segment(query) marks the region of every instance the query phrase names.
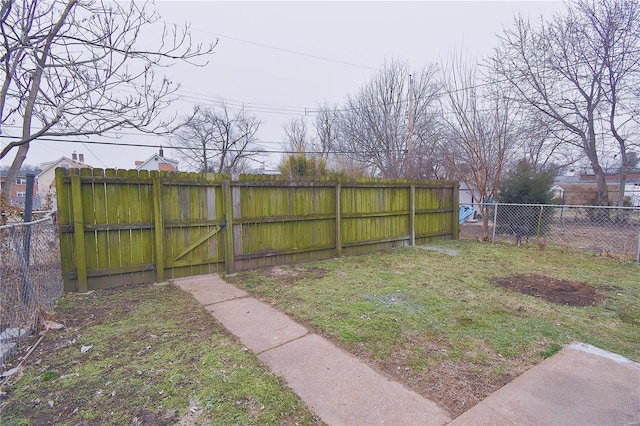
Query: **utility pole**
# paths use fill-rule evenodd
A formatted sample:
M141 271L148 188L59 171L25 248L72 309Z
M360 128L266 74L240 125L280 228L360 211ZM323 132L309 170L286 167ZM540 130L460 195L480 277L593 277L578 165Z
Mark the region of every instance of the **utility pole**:
M414 121L414 94L413 90L412 77L409 73L409 90L408 113L408 132L407 155L407 178L412 178L412 172L411 168L412 160L412 141Z

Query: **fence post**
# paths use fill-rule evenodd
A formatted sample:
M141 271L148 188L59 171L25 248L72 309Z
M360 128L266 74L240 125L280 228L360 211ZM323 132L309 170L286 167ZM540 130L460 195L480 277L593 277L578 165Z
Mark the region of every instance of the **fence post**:
M73 212L73 222L75 249L76 267L77 271L78 289L79 293L86 293L88 289L85 238L82 194L81 187L81 177L78 173L70 176L71 181L71 185Z
M341 183L336 181L335 190L335 202L336 208L335 231L335 237L336 257L341 257L342 255L341 227Z
M155 261L156 265L156 278L157 282L162 282L165 280L164 247L164 240L163 236L164 230L164 216L162 208L162 189L159 171L151 171L151 175L153 184L154 228Z
M459 239L459 225L460 227L459 218L459 181L454 181L452 188L453 193L452 202L452 212L453 234L453 239Z
M32 221L33 195L33 191L34 185L35 175L29 172L26 176L27 181L26 184L25 205L24 216L24 222L27 223ZM30 262L30 251L31 229L30 225L25 227L23 250L26 265L28 266Z
M64 284L64 292L77 292L77 288L73 287L71 282L70 275L73 269L73 233L62 233L61 225L69 225L72 223L71 212L71 198L69 192L69 185L65 184L65 179L68 175L68 170L60 167L55 169L55 184L53 196L55 202L59 234L61 268Z
M34 292L33 285L28 276L29 272L28 268L30 263L31 229L33 198L33 191L35 175L31 173L26 175L27 180L26 185L25 203L22 248L22 260L21 265L22 279L20 292L22 302L26 305L30 304L34 297Z
M498 211L498 205L497 201L494 205L494 216L493 221L492 240L492 244L496 243L495 242L496 229L497 225Z
M541 205L540 207L540 211L538 217L537 229L536 234L536 238L540 238L541 224L544 209L544 205Z
M637 263L640 263L640 233L638 236L637 257Z
M225 263L226 273L230 274L235 272L235 245L233 227L233 198L229 179L222 182L223 190L223 194L225 210Z
M410 195L409 199L410 209L409 223L410 229L410 246L415 246L415 188L415 184L410 184Z

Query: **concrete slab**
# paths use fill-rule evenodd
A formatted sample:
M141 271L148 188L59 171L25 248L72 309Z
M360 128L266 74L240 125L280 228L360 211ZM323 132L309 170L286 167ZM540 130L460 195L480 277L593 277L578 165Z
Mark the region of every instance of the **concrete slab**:
M258 357L277 374L283 377L290 386L325 423L332 425L434 425L446 424L450 419L445 411L432 402L396 382L386 378L355 357L343 351L325 339L317 335L309 335L278 347L261 353Z
M306 328L292 320L287 316L267 304L252 298L240 298L207 306L206 309L212 313L214 317L230 331L239 338L246 347L257 353L276 347L290 341L301 337L307 334Z
M16 351L17 345L15 342L7 342L5 343L0 343L0 364L4 364L6 362L14 355ZM0 365L0 371L2 367Z
M640 364L634 362L615 354L581 343L575 343L565 347L557 354L540 363L488 397L475 407L464 413L453 421L451 425L506 424L531 425L557 424L570 425L636 425L640 424Z
M22 328L8 328L0 333L0 343L4 343L16 341L20 340L29 336L31 331L29 327Z
M200 303L206 306L212 304L247 296L247 293L223 281L218 274L204 275L174 279L173 282L176 285L192 294Z

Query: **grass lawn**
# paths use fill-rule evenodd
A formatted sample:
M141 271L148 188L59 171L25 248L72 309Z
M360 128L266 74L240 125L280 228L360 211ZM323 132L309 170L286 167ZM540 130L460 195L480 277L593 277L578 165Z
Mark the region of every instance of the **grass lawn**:
M65 328L59 331L50 330L25 362L23 373L12 377L2 387L0 424L111 424L115 425L210 424L316 424L320 422L291 391L250 352L243 348L191 295L172 286L142 285L111 290L97 291L88 295L68 294L60 301L51 320L64 324Z
M365 255L239 273L226 279L257 297L271 303L305 325L445 408L455 417L495 390L574 340L592 344L640 362L640 265L549 247L542 251L536 245L516 246L459 240L429 246L401 249ZM498 285L506 280L517 283L536 281L546 286L547 292L572 297L574 289L561 289L562 279L585 288L594 300L583 307L545 301L542 294L526 295Z

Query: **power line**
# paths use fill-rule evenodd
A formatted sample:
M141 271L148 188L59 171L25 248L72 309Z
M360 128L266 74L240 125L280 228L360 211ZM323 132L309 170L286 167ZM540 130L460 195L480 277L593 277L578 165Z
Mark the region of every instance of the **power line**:
M360 68L374 70L378 70L378 68L368 66L330 58L324 57L303 52L296 51L279 47L266 44L243 39L222 34L203 30L194 28L191 28L192 30L232 40L239 42L257 46L274 50L287 53L319 60Z
M192 150L191 148L162 144L135 143L125 142L91 141L87 141L67 139L42 137L31 142L38 142L43 141L50 142L71 143L100 145L143 148L162 148L160 147L175 149L179 151L188 151ZM228 149L227 152L243 152L259 154L261 153L268 154L326 154L326 152L318 151L309 151L287 150L283 149L277 150L239 149ZM330 154L369 154L365 151L347 150L332 150ZM388 152L406 153L406 149L399 148L397 149L389 149ZM17 137L0 135L0 139L4 138L9 139L21 139ZM271 141L264 142L262 141L256 141L256 144L265 143L280 143ZM206 150L215 151L212 148Z

